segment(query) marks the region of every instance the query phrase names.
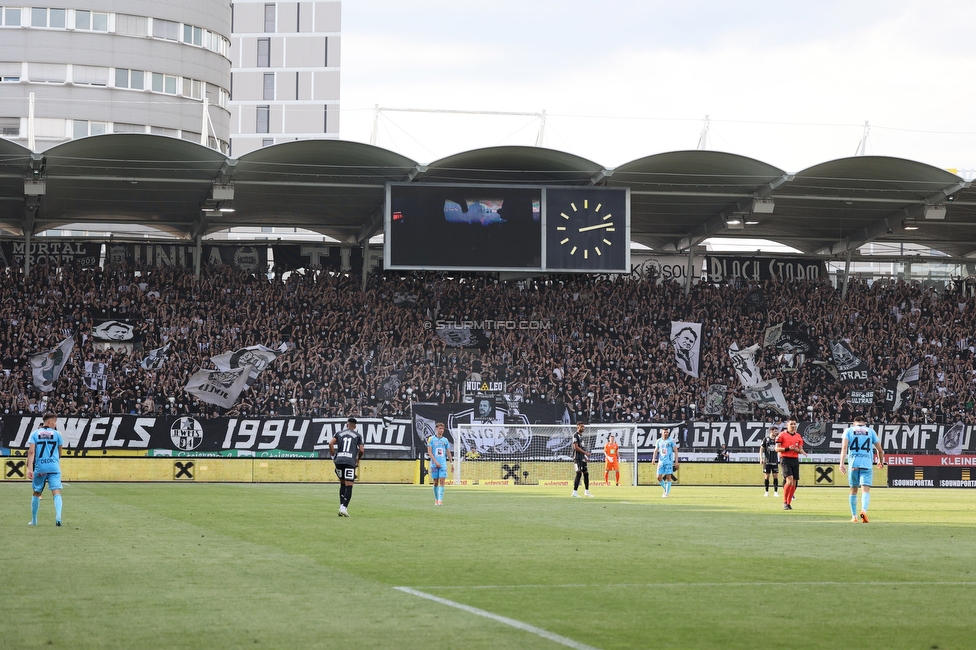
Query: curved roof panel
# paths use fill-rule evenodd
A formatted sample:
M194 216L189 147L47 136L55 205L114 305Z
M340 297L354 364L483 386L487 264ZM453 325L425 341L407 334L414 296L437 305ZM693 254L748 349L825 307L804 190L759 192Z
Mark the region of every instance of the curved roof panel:
M381 228L387 182L562 185L602 185L630 189L633 239L659 250L682 251L711 236L774 240L807 252L840 255L869 241L922 243L958 257L976 252L976 190L951 172L909 160L872 155L828 161L791 175L764 162L733 154L699 150L668 152L640 158L609 171L591 160L551 149L515 146L492 147L459 153L423 166L394 152L366 144L335 140L315 140L281 143L232 159L198 144L167 137L138 134L113 134L79 139L34 154L19 145L0 139L0 228L19 234L25 226L34 232L72 223L136 223L187 237L236 226L278 226L307 228L347 242L360 242ZM32 165L46 184L46 194L27 197L23 181L32 176Z
M0 228L15 233L20 233L25 216L25 203L24 180L29 174L30 150L11 141L0 138Z
M578 156L555 150L538 147L518 146L499 146L466 151L430 163L418 181L428 183L454 183L475 184L479 183L561 185L590 184L592 179L603 171L603 166Z

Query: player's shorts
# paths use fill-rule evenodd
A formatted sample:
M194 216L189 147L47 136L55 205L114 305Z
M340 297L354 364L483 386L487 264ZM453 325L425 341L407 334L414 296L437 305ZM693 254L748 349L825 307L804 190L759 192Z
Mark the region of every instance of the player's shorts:
M779 466L775 463L765 463L764 466L763 473L768 474L773 473L771 474L778 475L779 473Z
M619 471L619 461L605 461L605 471Z
M848 477L849 486L853 488L860 486L865 486L870 487L872 484L873 468L849 468Z
M674 465L672 460L668 462L659 462L658 465L657 475L666 475L673 474L674 470Z
M578 473L588 473L588 465L586 460L574 460L575 470Z
M448 476L448 470L446 464L443 464L439 467L432 464L430 467L429 474L431 479L446 479Z
M789 457L781 459L782 472L785 480L787 478L792 477L797 480L800 478L800 465L799 458L792 458Z
M62 489L61 473L42 473L44 474L35 473L32 483L33 492L42 492L46 483L52 491Z
M344 465L336 464L335 469L335 473L340 480L353 481L356 479L356 467L352 465Z

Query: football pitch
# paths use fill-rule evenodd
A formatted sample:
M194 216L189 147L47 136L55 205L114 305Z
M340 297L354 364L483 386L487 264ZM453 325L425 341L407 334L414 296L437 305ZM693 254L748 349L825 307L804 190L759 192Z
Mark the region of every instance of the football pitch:
M29 528L29 486L24 483L0 483L0 521L4 562L0 590L0 648L395 648L399 649L562 648L972 648L976 640L976 501L968 490L875 489L868 524L850 523L846 489L800 487L792 513L760 488L676 487L666 500L658 487L593 488L594 499L571 499L568 489L447 487L444 507L435 507L429 486L356 485L348 519L338 518L336 485L120 484L74 483L64 489L64 527L55 528L50 493L44 494L37 528Z

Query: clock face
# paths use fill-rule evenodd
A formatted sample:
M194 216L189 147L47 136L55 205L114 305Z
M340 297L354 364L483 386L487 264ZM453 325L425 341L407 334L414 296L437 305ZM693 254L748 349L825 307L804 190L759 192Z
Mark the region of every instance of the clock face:
M556 189L548 188L546 197L547 233L546 266L547 270L594 271L611 271L628 272L629 268L626 190L611 189Z

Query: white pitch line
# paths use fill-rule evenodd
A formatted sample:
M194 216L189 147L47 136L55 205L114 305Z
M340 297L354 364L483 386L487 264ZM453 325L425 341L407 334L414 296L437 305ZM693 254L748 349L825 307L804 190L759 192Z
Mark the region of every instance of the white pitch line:
M512 589L531 589L554 588L562 589L575 588L630 588L637 587L646 588L715 587L785 586L976 586L976 581L823 581L789 582L757 581L755 582L738 582L648 583L592 584L536 584L502 585L446 586L441 585L424 587L430 589L466 590ZM405 587L395 587L401 590L410 589Z
M405 593L426 599L496 621L501 623L536 635L562 645L579 650L598 650L597 648L584 644L548 631L519 621L477 608L422 592L409 587L397 586L395 589Z

